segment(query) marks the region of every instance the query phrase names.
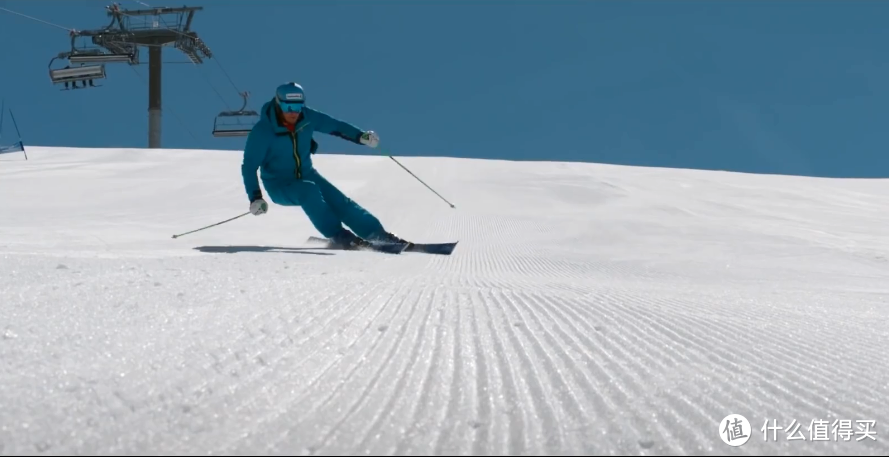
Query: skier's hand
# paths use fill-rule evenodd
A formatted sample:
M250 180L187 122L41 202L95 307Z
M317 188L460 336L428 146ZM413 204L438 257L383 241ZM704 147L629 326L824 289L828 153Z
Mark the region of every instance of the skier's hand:
M368 146L372 148L376 148L379 143L379 136L373 131L367 131L362 134L360 138L360 143Z
M268 206L265 200L261 198L251 201L250 207L250 211L253 215L258 216L264 214L268 211Z

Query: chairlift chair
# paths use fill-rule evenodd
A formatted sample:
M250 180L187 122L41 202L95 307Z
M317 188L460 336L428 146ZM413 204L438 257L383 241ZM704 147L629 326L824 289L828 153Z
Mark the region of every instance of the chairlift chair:
M241 137L248 136L252 129L259 119L259 114L253 110L246 110L247 100L249 96L249 92L244 92L239 94L244 100L243 105L240 110L232 111L224 111L219 113L214 120L214 127L212 133L214 137Z
M93 80L106 78L105 64L91 65L83 65L76 67L67 66L62 68L52 68L53 62L57 59L70 57L68 53L62 53L50 60L49 67L49 75L53 84L65 84L65 90L78 89L90 87L102 87L93 85ZM78 81L83 81L83 87L77 87Z
M125 54L103 53L79 53L77 54L73 54L68 57L68 61L71 63L115 63L124 62L132 64L136 62L138 58L138 54Z

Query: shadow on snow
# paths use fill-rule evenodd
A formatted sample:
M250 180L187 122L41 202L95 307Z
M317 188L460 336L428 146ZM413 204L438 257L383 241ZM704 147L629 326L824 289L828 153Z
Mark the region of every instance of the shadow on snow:
M333 253L327 252L316 252L320 250L325 250L325 248L296 248L269 246L200 246L193 249L207 253L221 253L230 254L246 252L270 252L300 254L321 255L334 255Z

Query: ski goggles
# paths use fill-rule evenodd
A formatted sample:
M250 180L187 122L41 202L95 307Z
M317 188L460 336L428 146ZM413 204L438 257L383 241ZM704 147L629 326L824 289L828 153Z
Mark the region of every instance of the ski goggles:
M305 103L299 102L288 102L279 100L278 102L279 106L284 113L292 112L293 113L300 113Z
M302 109L305 101L303 93L290 93L284 94L278 93L275 98L282 112L300 113Z

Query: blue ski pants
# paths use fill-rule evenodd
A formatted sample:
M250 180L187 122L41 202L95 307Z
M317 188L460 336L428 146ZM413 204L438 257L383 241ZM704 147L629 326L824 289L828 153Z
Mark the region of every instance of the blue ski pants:
M342 231L344 224L361 238L370 239L382 236L384 229L380 221L364 208L344 194L315 170L303 173L303 180L272 181L263 183L269 197L273 203L283 206L300 206L318 231L325 237L330 238Z

